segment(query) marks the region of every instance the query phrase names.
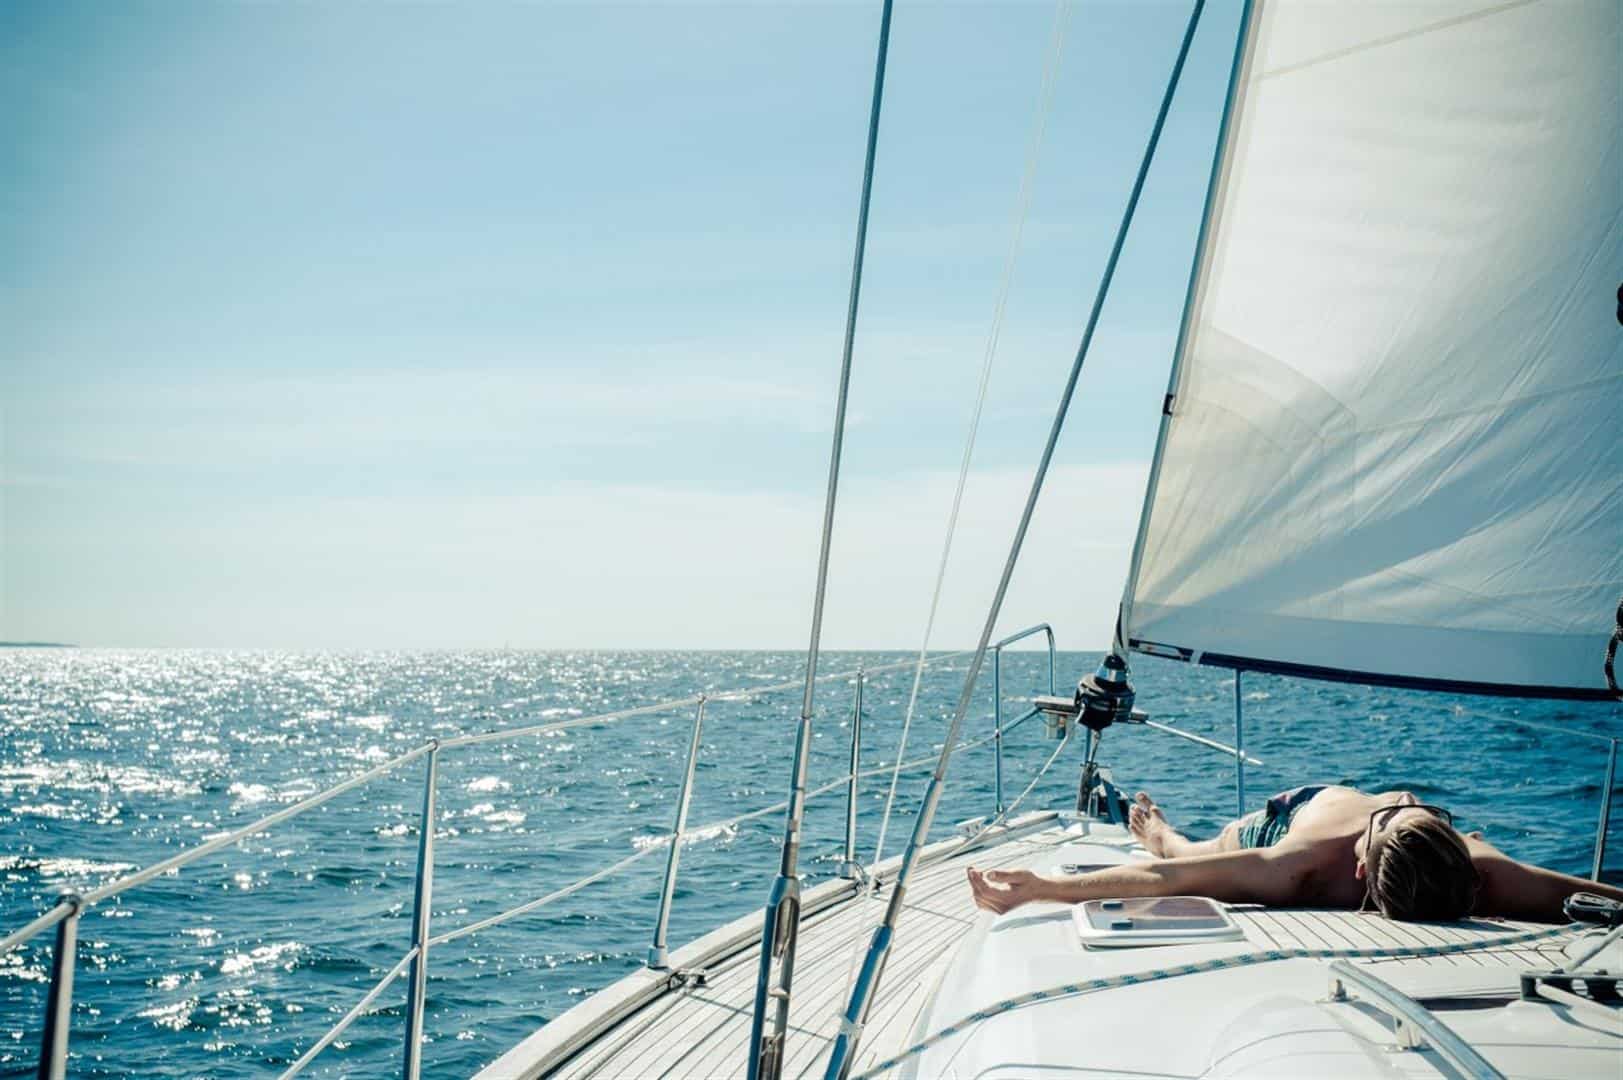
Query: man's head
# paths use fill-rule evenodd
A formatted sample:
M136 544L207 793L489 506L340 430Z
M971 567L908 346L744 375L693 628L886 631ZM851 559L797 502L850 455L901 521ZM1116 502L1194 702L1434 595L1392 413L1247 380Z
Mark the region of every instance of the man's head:
M1358 876L1365 880L1368 901L1388 918L1411 921L1460 919L1470 914L1474 907L1480 881L1465 842L1452 825L1445 811L1417 804L1412 795L1396 805L1376 812L1357 846Z

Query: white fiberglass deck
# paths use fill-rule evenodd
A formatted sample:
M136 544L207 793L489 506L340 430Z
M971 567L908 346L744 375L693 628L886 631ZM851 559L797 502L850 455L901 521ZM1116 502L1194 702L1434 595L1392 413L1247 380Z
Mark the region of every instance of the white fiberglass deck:
M1119 827L1062 825L1048 814L1030 816L971 852L938 847L943 859L918 871L854 1070L855 1075L968 1014L1009 996L1076 981L1275 949L1377 949L1491 941L1534 926L1496 921L1417 926L1350 912L1234 908L1246 940L1132 949L1084 950L1063 905L1034 905L997 917L973 909L963 868L1020 865L1056 872L1062 865L1118 862L1144 856ZM1328 1004L1329 974L1324 960L1286 960L1052 1000L996 1016L908 1061L896 1076L1003 1078L1036 1075L1272 1076L1349 1075L1378 1077L1454 1075L1433 1050L1394 1053L1391 1021L1362 1000ZM756 976L759 915L750 915L673 954L673 968L702 968L704 985L669 986L669 976L638 972L557 1019L486 1069L481 1078L548 1076L582 1078L743 1076ZM1381 977L1424 1001L1507 1076L1594 1076L1614 1079L1623 1072L1623 1023L1595 1023L1543 1002L1515 1002L1518 973L1563 964L1567 937L1439 957L1360 961ZM809 892L800 946L784 1077L821 1076L848 991L850 972L883 906L860 901L846 883L830 883Z

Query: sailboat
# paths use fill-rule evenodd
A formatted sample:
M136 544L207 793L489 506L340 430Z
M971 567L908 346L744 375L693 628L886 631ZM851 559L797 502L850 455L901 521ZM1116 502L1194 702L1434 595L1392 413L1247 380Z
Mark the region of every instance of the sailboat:
M1619 971L1620 931L1481 920L1413 925L1348 911L1243 909L1199 901L1091 901L1075 909L975 914L960 880L969 861L1067 872L1144 857L1124 823L1125 800L1098 758L1105 731L1140 720L1126 674L1135 654L1234 670L1237 730L1243 671L1454 693L1617 701L1612 655L1623 632L1623 308L1612 310L1623 246L1623 116L1617 76L1623 12L1615 3L1344 4L1259 0L1246 4L1184 312L1111 655L1073 698L1037 702L1062 732L1084 728L1087 757L1076 811L1026 815L927 848L928 827L1003 594L995 600L909 847L863 887L888 894L884 917L869 934L859 888L835 881L800 897L793 860L806 777L798 747L783 861L757 940L747 918L690 946L670 979L637 975L552 1023L481 1076L784 1075L974 1077L1049 1075L1614 1076L1623 1048L1615 979L1571 980L1550 973ZM1053 430L1057 437L1201 9L1196 5ZM1006 586L1055 441L1051 438L1010 553ZM806 737L817 648L815 618L800 746ZM865 960L851 979L841 959L866 939ZM890 9L885 6L874 108L876 122Z
M868 867L854 859L855 786L860 769L861 679L858 675L849 774L807 790L822 609L891 11L884 2L812 635L788 800L745 817L785 811L784 854L763 909L674 948L665 940L707 700L705 696L432 741L258 820L59 904L0 940L0 956L52 931L55 941L40 1047L40 1076L66 1075L80 913L416 762L425 766L411 944L398 962L282 1074L298 1075L399 981L405 980L403 1075L420 1076L429 957L441 944L532 913L663 849L667 864L646 965L553 1020L485 1068L480 1077L917 1076L1616 1076L1623 1053L1623 918L1603 904L1575 903L1571 926L1482 919L1416 925L1370 913L1123 899L977 913L963 878L968 865L1077 873L1149 857L1125 824L1126 800L1108 765L1109 746L1159 722L1131 690L1131 664L1170 662L1234 671L1235 744L1193 737L1234 760L1238 803L1245 803L1240 683L1245 672L1469 694L1568 699L1574 709L1615 709L1623 584L1623 138L1623 9L1613 0L1454 0L1393 4L1246 0L1167 393L1110 655L1071 695L1049 693L1008 724L996 694L995 744L1036 718L1059 741L1044 770L1074 746L1084 759L1075 804L1034 810L998 795L997 813L931 842L933 819L977 680L1016 640L1046 633L1053 684L1054 632L1043 624L994 639L1001 606L1204 4L1196 0L980 641L905 851ZM449 930L431 926L437 761L459 748L673 710L693 709L693 732L670 840L514 908ZM844 875L803 890L796 860L806 800L850 784ZM1610 739L1594 868L1602 868L1618 739Z

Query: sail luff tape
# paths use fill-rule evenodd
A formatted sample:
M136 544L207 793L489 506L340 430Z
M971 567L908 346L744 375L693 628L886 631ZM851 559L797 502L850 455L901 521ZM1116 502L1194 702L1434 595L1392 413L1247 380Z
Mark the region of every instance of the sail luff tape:
M1007 998L975 1011L854 1077L853 1080L870 1080L979 1023L1006 1012L1048 1000L1157 981L1163 979L1218 971L1289 959L1356 959L1427 958L1523 944L1585 929L1581 923L1527 931L1492 939L1433 946L1366 949L1274 949L1116 976L1059 985Z

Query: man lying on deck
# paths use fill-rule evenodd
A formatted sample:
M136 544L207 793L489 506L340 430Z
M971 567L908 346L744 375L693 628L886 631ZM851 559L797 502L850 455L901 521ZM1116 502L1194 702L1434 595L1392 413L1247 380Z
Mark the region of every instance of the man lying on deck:
M1449 811L1422 803L1410 792L1397 791L1371 795L1340 786L1311 786L1275 795L1263 808L1225 826L1215 838L1194 842L1176 831L1143 791L1130 809L1130 829L1154 858L1074 876L1048 876L1025 870L967 871L977 906L1001 913L1031 901L1075 903L1090 899L1166 895L1202 895L1224 902L1349 909L1373 907L1389 918L1405 920L1455 920L1471 914L1563 923L1562 901L1573 892L1589 892L1623 900L1623 890L1518 862L1484 841L1480 833L1463 834L1454 829Z

